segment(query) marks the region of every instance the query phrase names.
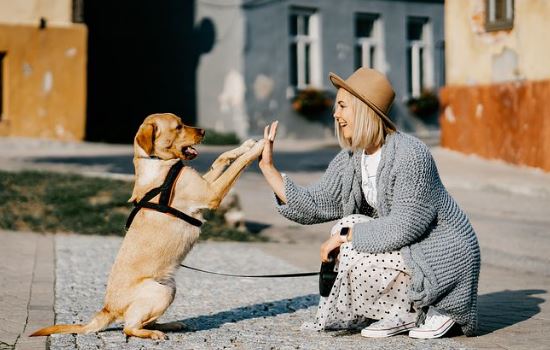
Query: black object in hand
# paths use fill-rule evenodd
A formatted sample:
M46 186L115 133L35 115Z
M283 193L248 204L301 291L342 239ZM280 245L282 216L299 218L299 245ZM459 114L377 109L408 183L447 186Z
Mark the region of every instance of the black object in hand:
M324 297L328 297L334 284L335 280L337 276L337 272L334 271L336 260L338 254L338 250L334 250L329 253L329 262L322 262L319 275L319 289L320 295Z

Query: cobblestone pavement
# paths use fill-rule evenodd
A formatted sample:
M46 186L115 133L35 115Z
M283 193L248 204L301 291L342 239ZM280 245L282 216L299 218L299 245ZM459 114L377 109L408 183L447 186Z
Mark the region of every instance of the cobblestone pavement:
M115 325L107 331L89 335L55 335L51 337L51 349L220 349L224 348L255 349L353 349L359 348L382 349L408 348L413 349L454 349L465 347L452 339L440 339L433 341L414 340L404 335L383 340L362 338L358 333L334 332L330 333L304 332L299 331L300 323L313 318L318 300L316 277L293 279L250 279L213 276L183 269L178 272L176 280L178 290L174 303L160 321L181 320L189 327L189 331L169 334L169 340L162 342L132 338L127 341L120 328ZM56 275L56 311L58 323L84 323L101 307L107 276L120 243L120 238L112 238L71 235L57 235L56 240L57 268ZM258 274L297 271L296 267L264 253L258 246L235 243L201 243L194 248L186 261L190 265L220 271Z
M468 214L478 235L482 254L482 263L479 294L480 336L471 338L461 336L431 341L415 341L403 336L382 340L364 339L357 334L335 333L301 333L298 329L302 322L314 316L317 293L315 277L292 280L253 280L216 277L183 270L177 274L178 294L163 320L183 320L193 328L188 332L171 334L171 340L161 343L132 339L127 342L120 329L84 336L54 336L50 338L51 348L163 348L186 349L208 348L277 349L305 348L318 349L375 348L409 348L550 349L550 254L550 175L537 170L463 155L436 147L432 151L444 183L459 204ZM235 187L249 223L277 242L264 244L200 244L187 259L190 264L219 270L259 273L318 269L318 250L331 224L301 226L288 221L275 212L272 194L254 165L241 176ZM25 336L29 331L51 323L53 316L53 237L0 231L0 349L12 349L15 341L20 349L44 349L47 344L44 338L34 343ZM58 235L56 239L57 268L56 303L57 322L84 322L100 307L107 275L119 242L119 238ZM0 169L13 170L30 168L132 178L131 147L122 145L71 144L0 139ZM276 148L278 165L298 183L307 184L319 178L327 162L338 151L332 146L279 143ZM213 158L227 147L200 147L201 156L192 165L203 170Z

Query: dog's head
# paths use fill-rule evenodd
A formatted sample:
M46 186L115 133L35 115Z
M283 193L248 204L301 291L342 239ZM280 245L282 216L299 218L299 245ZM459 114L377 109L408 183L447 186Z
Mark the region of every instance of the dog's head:
M203 129L191 127L184 124L179 117L170 113L164 113L162 114L153 114L147 117L140 127L135 137L134 142L135 155L145 157L157 157L164 160L175 159L192 160L199 154L192 146L201 142L205 133Z

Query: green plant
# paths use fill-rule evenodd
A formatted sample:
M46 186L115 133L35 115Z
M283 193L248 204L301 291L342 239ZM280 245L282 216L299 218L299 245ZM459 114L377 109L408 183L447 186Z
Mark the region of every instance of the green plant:
M313 119L321 114L331 107L333 103L332 99L327 95L324 91L312 88L308 88L298 92L294 98L292 102L292 108L298 113L309 119Z
M424 118L429 117L439 110L439 99L437 95L433 91L429 90L424 90L419 97L414 97L410 98L407 102L407 106L410 112L415 115L419 117Z
M202 142L203 144L212 145L235 145L240 143L239 137L233 132L223 133L225 132L219 132L212 129L207 129L204 138Z

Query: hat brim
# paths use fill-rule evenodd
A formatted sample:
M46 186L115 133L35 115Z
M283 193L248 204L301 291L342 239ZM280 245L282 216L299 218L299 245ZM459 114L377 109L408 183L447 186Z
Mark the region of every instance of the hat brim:
M396 126L390 118L377 106L369 100L365 98L345 82L346 81L334 73L330 72L329 74L329 78L331 82L337 89L342 88L361 100L363 102L373 109L392 130L397 130Z

